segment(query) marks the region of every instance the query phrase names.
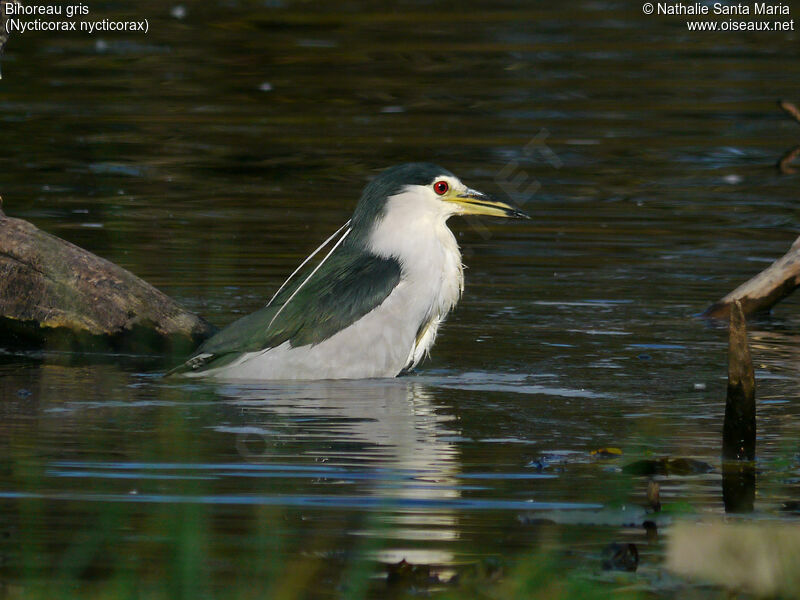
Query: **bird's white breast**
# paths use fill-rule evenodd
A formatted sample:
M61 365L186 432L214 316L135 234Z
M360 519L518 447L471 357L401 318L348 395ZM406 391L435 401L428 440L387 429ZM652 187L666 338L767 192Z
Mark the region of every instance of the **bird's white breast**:
M370 240L372 251L381 256L397 258L401 264L403 280L412 291L408 300L407 311L409 325L415 328L414 341L408 349L407 366L412 367L420 361L433 344L439 325L458 301L463 291L463 269L460 252L456 240L446 223L449 212L443 203L432 203L411 191L389 198L384 216L376 225ZM421 327L426 327L421 336L416 339Z

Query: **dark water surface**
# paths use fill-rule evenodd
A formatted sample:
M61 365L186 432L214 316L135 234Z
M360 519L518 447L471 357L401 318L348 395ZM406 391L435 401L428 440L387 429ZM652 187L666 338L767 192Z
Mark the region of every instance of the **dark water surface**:
M719 453L725 386L727 335L692 316L785 252L797 234L797 175L780 175L773 164L800 139L800 129L777 110L776 99L800 100L797 34L689 33L680 19L644 16L638 2L402 2L390 10L380 3L233 2L168 3L90 2L93 17L148 17L149 35L29 34L12 38L0 86L0 190L6 211L126 267L219 325L258 308L303 257L347 219L362 186L379 168L411 160L435 160L478 189L513 199L534 217L530 222L452 221L468 264L466 295L444 328L430 358L410 377L389 381L244 386L164 381L158 358L2 354L0 366L0 593L25 595L37 580L49 591L96 586L103 598L134 589L153 597L326 597L388 594L384 567L401 560L426 565L443 581L540 555L608 592L632 585L661 596L717 597L719 592L671 577L663 570L664 536L648 537L640 525L647 480L620 472L637 458L687 456L712 464L711 473L661 476L662 503L706 517L723 515ZM750 327L760 403L756 518L791 518L782 505L800 494L799 305L796 297ZM611 541L634 541L640 549L640 572L620 580L600 575L601 549ZM599 458L590 451L617 446L624 455Z

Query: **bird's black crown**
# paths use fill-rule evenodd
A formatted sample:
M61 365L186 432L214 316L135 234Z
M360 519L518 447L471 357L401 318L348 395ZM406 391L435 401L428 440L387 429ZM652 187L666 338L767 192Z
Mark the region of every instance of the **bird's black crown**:
M367 184L363 191L359 202L353 215L352 222L353 233L367 232L375 221L380 218L382 213L385 209L387 199L391 196L401 192L404 187L410 185L428 185L433 183L435 178L443 175L454 177L449 171L432 163L422 162L399 164L385 170Z

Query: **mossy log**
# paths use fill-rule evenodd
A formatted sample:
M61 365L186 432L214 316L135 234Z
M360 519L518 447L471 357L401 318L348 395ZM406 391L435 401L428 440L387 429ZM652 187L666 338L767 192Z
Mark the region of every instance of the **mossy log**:
M754 314L768 312L772 306L790 294L800 286L800 236L794 242L788 252L767 268L749 280L709 307L701 316L709 318L722 319L729 319L731 307L734 301L740 300L745 316L750 316Z
M0 58L2 58L9 35L7 24L8 16L6 13L6 5L10 0L2 0L0 3ZM0 71L0 78L2 78L2 74Z
M7 18L6 11L6 2L2 2L0 5L0 53L2 53L4 49L8 39L8 31L6 25Z
M0 203L0 345L22 346L41 345L74 349L130 349L161 352L187 352L214 332L211 325L132 273L75 245L40 230L27 221L6 217Z

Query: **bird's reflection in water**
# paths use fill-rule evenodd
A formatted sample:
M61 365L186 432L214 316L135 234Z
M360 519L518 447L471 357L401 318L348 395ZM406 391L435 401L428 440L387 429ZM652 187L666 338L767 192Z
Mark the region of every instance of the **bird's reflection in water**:
M453 506L460 498L458 479L460 467L459 452L454 440L458 435L455 416L436 404L433 389L411 379L310 382L281 385L260 383L252 386L228 386L221 391L237 411L237 427L224 429L236 434L240 454L250 462L261 464L307 465L309 461L333 470L325 482L335 478L345 486L351 485L358 490L354 504L366 503L383 509L381 517L356 534L394 540L402 546L390 544L376 554L376 559L386 562L397 562L403 559L413 562L447 564L453 556L445 549L428 547L457 539L457 520ZM321 488L317 479L317 488L296 486L296 493L314 495L328 491L340 499L341 489Z

